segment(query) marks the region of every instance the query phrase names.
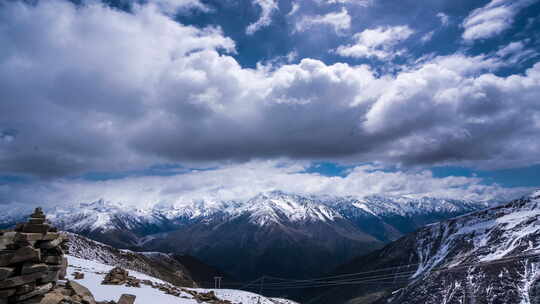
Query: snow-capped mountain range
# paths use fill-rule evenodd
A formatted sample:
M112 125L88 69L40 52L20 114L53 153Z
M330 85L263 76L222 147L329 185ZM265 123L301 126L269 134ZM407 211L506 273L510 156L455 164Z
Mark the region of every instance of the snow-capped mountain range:
M61 229L82 234L119 248L159 251L190 254L201 259L208 264L216 266L240 279L254 278L261 274L302 277L316 275L330 270L349 259L381 247L385 244L427 224L489 207L494 203L446 199L372 196L363 198L348 197L312 196L273 191L259 194L245 201L196 200L170 205L158 204L150 208L138 208L104 200L67 207L46 209L49 219ZM13 212L8 215L0 215L0 223L14 223L27 214ZM275 259L276 256L289 257L289 259ZM240 257L245 263L236 263Z
M328 303L324 301L330 299L336 303L344 303L353 299L372 298L372 303L409 304L417 303L436 304L443 303L452 304L475 303L487 304L506 303L534 304L540 302L540 190L530 195L498 206L429 225L394 242L381 249L360 257L341 267L336 273L363 272L386 268L387 272L370 272L370 276L381 278L376 284L367 285L363 284L339 287L319 299L317 303Z
M394 216L400 216L407 217L416 215L433 214L462 213L489 207L493 202L487 201L479 202L475 201L431 198L429 197L417 198L374 196L360 198L350 197L306 196L278 191L273 191L266 193L262 193L246 201L232 201L198 200L184 202L166 206L160 205L142 209L118 202L113 202L102 199L93 202L75 204L69 207L56 207L51 209L45 208L52 222L73 231L87 231L123 229L135 230L142 227L155 225L159 226L168 223L184 224L218 216L225 216L231 218L249 214L249 221L254 224L262 226L283 222L322 222L333 221L337 219L361 217L375 217L380 218ZM14 209L7 213L0 214L0 223L5 224L15 222L26 215L31 208Z

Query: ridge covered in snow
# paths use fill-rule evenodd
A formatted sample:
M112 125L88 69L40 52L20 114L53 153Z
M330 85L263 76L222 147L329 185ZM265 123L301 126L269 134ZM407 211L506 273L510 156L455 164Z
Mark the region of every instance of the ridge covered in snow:
M411 216L428 213L463 213L489 207L494 202L478 202L474 201L431 198L427 197L419 198L372 196L362 198L344 197L309 196L287 193L280 191L273 191L260 194L244 202L207 200L183 201L176 204L166 206L158 204L154 206L145 208L138 208L124 204L100 200L89 203L82 203L69 207L58 207L46 210L51 220L60 227L65 227L72 231L86 231L119 229L140 229L174 223L180 224L218 216L224 216L232 218L248 214L252 223L262 226L283 221L294 222L325 221L332 221L342 218L349 218L356 215L380 217L389 216ZM0 218L0 222L5 223L13 222L25 215L23 209L15 210Z
M263 303L268 304L298 304L290 300L279 298L269 298L250 292L231 289L211 289L199 288L191 278L192 274L201 277L201 273L192 273L196 270L189 270L172 256L167 254L156 252L133 252L129 250L120 250L73 233L64 233L67 241L63 246L67 252L68 262L68 278L76 281L87 287L93 294L97 301L107 301L119 298L121 294L126 293L137 295L136 303L152 303L191 304L200 303L187 290L195 291L199 293L214 292L218 298L229 301L233 304ZM148 280L153 284L142 284L138 287L111 285L102 285L103 277L114 267L121 267L128 270L130 275L140 280ZM177 296L171 295L154 286L174 286L181 293ZM74 272L84 273L84 277L75 279Z

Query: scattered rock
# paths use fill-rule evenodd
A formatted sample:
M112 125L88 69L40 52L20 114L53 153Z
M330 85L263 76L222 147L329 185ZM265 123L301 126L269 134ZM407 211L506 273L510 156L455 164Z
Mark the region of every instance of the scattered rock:
M83 302L86 302L86 304L94 304L96 303L94 298L91 292L85 287L80 284L73 281L68 281L68 286L72 288L75 293L75 294L81 298Z
M136 296L135 295L127 294L122 294L118 302L118 304L133 304L135 301Z
M121 285L126 283L128 279L129 275L128 271L120 267L116 267L112 269L111 269L102 282L103 285Z
M40 304L58 304L62 302L66 297L62 294L58 292L51 292L47 294L41 299Z
M84 273L78 272L74 272L73 275L75 280L85 279L84 278Z

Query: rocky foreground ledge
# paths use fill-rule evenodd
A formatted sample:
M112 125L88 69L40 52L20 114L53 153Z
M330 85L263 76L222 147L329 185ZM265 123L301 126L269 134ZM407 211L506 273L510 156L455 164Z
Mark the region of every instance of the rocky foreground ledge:
M64 238L47 220L41 208L37 208L26 223L18 224L14 230L0 231L0 304L80 304L99 304L89 290L83 286L73 281L66 280L66 274L68 262L61 248ZM117 304L133 304L135 300L135 295L122 295ZM117 303L112 301L100 303L105 304Z

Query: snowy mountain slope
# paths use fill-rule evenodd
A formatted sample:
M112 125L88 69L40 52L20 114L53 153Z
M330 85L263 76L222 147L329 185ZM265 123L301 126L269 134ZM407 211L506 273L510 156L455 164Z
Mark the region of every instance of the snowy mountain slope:
M74 280L74 273L79 272L84 273L84 278L76 281L89 289L93 294L97 301L105 301L116 300L124 293L136 295L136 303L184 304L196 304L200 303L189 292L181 292L180 296L169 295L160 290L147 285L141 284L141 288L113 285L102 285L101 283L106 273L111 270L113 266L103 264L96 261L78 258L73 256L68 256L68 278ZM297 304L289 300L279 299L271 299L249 292L227 289L203 289L189 288L189 290L200 292L207 292L211 290L222 300L227 300L234 304L269 304L284 303ZM168 283L152 277L135 271L130 271L130 275L142 280L148 280L157 284L166 284Z
M322 222L333 221L342 217L340 214L331 208L322 201L315 199L293 194L289 194L277 191L266 194L262 193L249 200L236 211L237 215L245 214L249 214L250 222L260 226L264 226L271 222L275 223L286 222Z
M193 257L172 255L156 252L135 252L128 250L120 250L73 233L64 233L68 241L63 246L65 251L72 256L83 259L95 261L110 266L119 266L131 270L137 271L179 286L200 286L198 279L208 281L215 276L221 276L227 278L228 276L220 271L204 264Z
M381 269L388 269L375 273L380 277L385 278L375 283L360 283L349 286L338 286L314 303L328 303L329 298L336 303L380 303L411 304L416 303L437 304L441 303L454 304L472 303L485 304L508 303L532 304L540 302L540 190L528 196L499 206L465 215L427 226L396 241L368 255L359 257L338 269L335 274L363 272ZM312 298L317 296L317 292L305 293L304 298Z
M419 264L410 284L391 298L389 303L435 303L441 299L446 303L464 303L472 301L479 303L538 303L540 299L540 217L540 190L529 196L498 207L430 226L418 232L416 255ZM471 264L460 271L430 271L435 268L446 267L453 268Z
M362 198L346 197L311 196L274 191L260 194L246 201L221 201L215 200L181 201L173 205L158 204L150 208L140 209L102 200L77 206L46 210L51 220L61 229L75 232L116 247L142 251L157 251L193 255L207 264L216 266L240 279L251 279L267 273L277 276L307 277L330 271L338 265L359 254L367 253L425 225L487 207L490 202L480 202L426 198L387 197L377 196ZM236 263L241 258L245 263ZM276 260L275 256L285 257Z

